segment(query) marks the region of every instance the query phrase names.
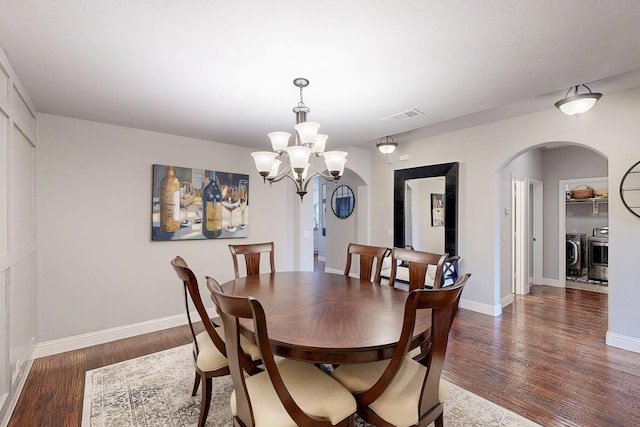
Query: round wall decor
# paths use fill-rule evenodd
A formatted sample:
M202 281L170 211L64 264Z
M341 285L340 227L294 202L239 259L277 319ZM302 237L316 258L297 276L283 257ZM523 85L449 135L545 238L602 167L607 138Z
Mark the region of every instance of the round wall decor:
M626 208L637 217L640 217L640 161L636 163L626 172L621 181L620 188L620 196Z
M339 218L344 219L350 216L354 209L355 205L355 199L354 194L351 188L345 185L339 185L334 191L332 197L331 202L333 213Z

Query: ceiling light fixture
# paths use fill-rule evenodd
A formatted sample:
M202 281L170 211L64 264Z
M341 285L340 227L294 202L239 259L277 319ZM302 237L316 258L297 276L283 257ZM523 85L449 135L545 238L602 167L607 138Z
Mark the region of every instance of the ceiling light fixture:
M395 151L396 147L397 149L398 143L391 136L387 136L382 138L378 141L376 145L379 151L384 154L390 154Z
M571 87L567 92L562 100L557 101L554 105L567 115L574 115L581 114L590 110L603 95L600 93L594 93L584 84ZM588 93L579 94L578 92L580 85L588 90ZM573 89L575 93L571 96L568 96Z
M338 181L343 174L346 161L347 152L341 151L324 152L325 147L328 136L323 134L317 134L320 124L306 121L306 117L310 110L303 102L303 88L309 85L309 81L305 78L297 78L293 80L293 84L300 89L300 102L292 109L296 116L296 124L293 128L296 130L295 145L287 146L292 133L279 131L266 134L271 141L273 152L264 151L251 153L255 161L256 167L265 182L267 181L271 184L287 177L293 181L296 187L296 192L300 197L301 203L306 192L309 182L318 175L328 181ZM324 157L328 175L309 163L310 156L316 163L320 157ZM280 173L280 167L286 157L290 164ZM307 177L310 166L315 172Z

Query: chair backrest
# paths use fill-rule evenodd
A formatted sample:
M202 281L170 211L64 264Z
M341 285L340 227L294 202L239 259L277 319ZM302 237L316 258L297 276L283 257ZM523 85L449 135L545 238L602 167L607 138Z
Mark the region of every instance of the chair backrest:
M194 345L196 350L196 355L200 352L196 338L196 332L194 326L194 322L191 317L191 311L189 305L190 298L197 311L204 326L212 341L220 353L226 354L225 344L223 340L218 334L209 317L202 300L197 281L194 274L183 258L178 256L171 261L171 264L178 276L183 282L185 307Z
M459 278L458 273L458 263L461 257L457 256L449 256L445 261L443 269L443 276L442 274L443 282L442 287L450 285L456 282Z
M380 285L381 279L382 261L388 248L382 247L370 246L353 243L349 243L347 250L347 258L344 275L349 276L351 268L353 255L358 255L360 271L359 275L360 279L374 282ZM375 262L375 270L374 267L374 260Z
M268 242L266 243L247 244L237 245L228 245L233 258L235 278L240 278L238 262L238 255L244 255L246 268L246 276L255 275L260 274L260 258L262 253L269 253L271 272L275 272L274 249L274 242Z
M432 265L436 266L436 270L433 283L433 288L437 289L442 286L444 279L443 271L446 259L448 258L448 254L437 254L426 252L397 248L393 248L391 256L391 270L389 280L389 286L394 286L399 260L408 267L409 277L409 291L424 288L428 266Z
M388 365L379 380L368 390L355 395L359 407L368 406L380 396L391 382L402 365L410 346L413 335L417 310L431 309L431 326L430 335L431 347L426 362L427 372L422 382L422 390L420 398L419 415L421 416L429 412L440 403L439 398L439 390L440 378L444 362L450 329L456 314L460 296L470 274L465 274L454 285L440 289L417 289L410 292L405 303L404 318L403 326L397 348Z
M239 323L240 319L253 319L256 343L259 348L262 361L275 390L288 413L297 425L314 426L327 426L331 423L322 422L310 417L296 404L284 383L275 361L269 342L265 313L259 301L251 297L238 297L224 293L217 289L212 288L212 297L219 305L224 326L227 346L227 355L236 398L236 417L247 427L251 427L255 425L250 396L247 391L244 372L247 371L246 357L240 345L240 334Z

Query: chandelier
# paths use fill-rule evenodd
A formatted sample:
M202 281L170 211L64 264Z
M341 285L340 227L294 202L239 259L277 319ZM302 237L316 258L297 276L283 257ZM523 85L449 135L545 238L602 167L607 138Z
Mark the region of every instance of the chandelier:
M590 110L603 95L600 93L594 93L584 84L571 87L566 93L564 98L556 102L554 105L564 113L568 115L574 115L581 114ZM580 86L581 86L588 90L588 93L579 94L578 91ZM569 93L573 90L574 91L573 95L569 97Z
M324 152L328 135L318 134L320 123L306 122L306 117L310 110L303 102L303 88L309 85L309 81L305 78L297 78L293 80L293 84L300 89L300 100L297 106L293 108L296 118L296 124L294 128L296 132L294 145L288 146L291 133L280 131L267 133L271 142L273 152L261 151L251 153L255 161L256 168L265 182L269 181L270 184L280 181L286 177L292 180L296 187L296 192L300 197L301 203L306 192L309 182L317 176L321 177L328 181L337 181L343 174L347 153L343 151L334 151ZM310 159L315 163L320 163L320 158L324 158L325 163L328 174L323 173L320 169L310 163ZM311 167L312 173L308 175Z

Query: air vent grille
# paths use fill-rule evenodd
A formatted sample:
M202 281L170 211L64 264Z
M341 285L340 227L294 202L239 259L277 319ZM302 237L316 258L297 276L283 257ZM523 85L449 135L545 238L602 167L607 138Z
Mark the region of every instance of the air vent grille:
M388 116L381 119L380 120L389 124L397 123L403 121L424 115L424 113L416 109L410 109L405 111Z

